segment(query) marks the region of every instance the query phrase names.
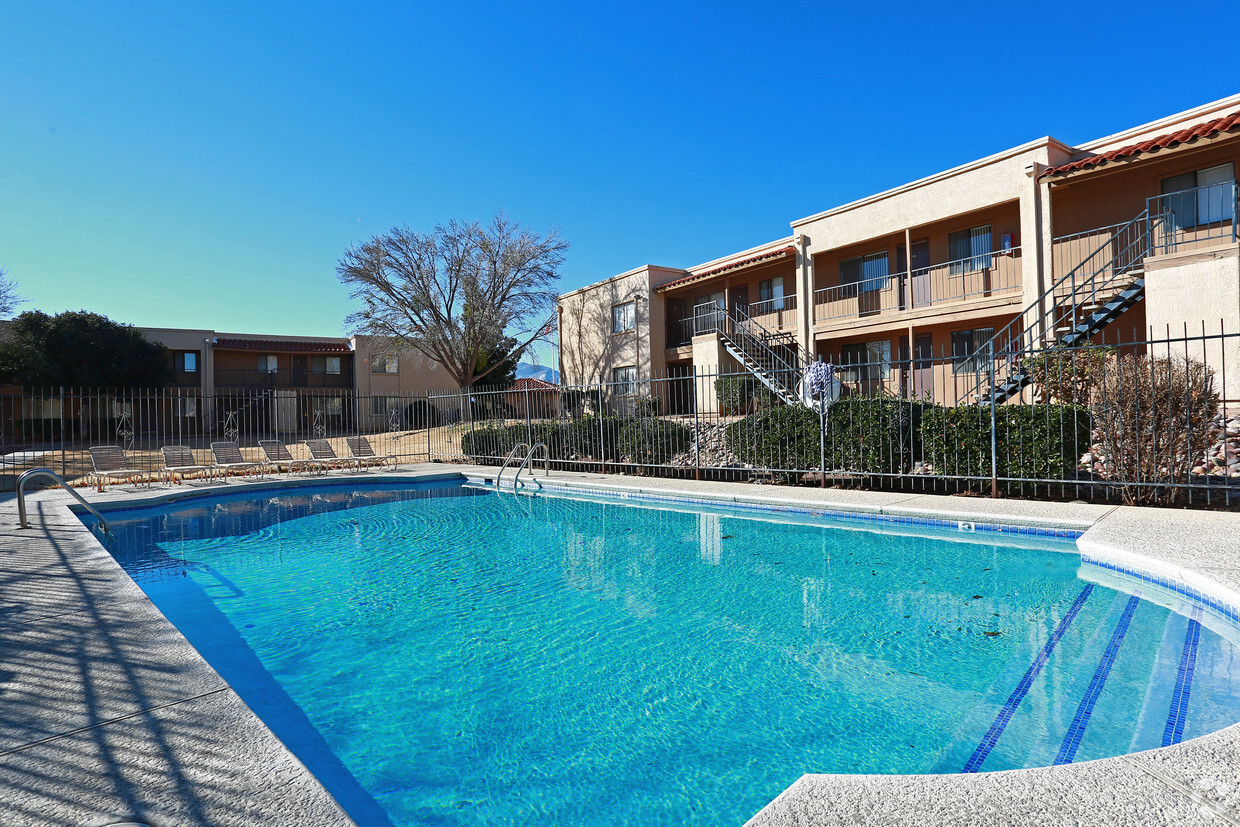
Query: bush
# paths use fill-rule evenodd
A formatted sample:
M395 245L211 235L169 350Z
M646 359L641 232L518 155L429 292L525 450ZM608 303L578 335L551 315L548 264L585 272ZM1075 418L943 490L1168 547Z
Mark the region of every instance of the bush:
M768 407L774 402L774 396L768 388L752 375L744 376L726 376L715 379L715 388L722 415L745 414L749 409L752 401L757 409Z
M621 463L663 464L686 449L691 441L691 431L680 424L651 417L618 416L601 418L589 416L577 420L536 423L529 425L519 424L478 427L461 436L461 452L479 462L502 459L521 442L546 442L550 459L562 461L587 460Z
M856 473L885 474L907 472L921 452L920 430L924 411L930 408L929 404L884 396L844 398L831 406L827 415L825 438L820 442L821 418L814 410L800 406L777 406L762 410L728 426L725 439L729 450L749 465L766 468L811 471L819 469L824 460L827 469Z
M1211 422L1218 410L1218 396L1214 388L1213 371L1198 360L1124 356L1105 372L1095 394L1092 407L1108 480L1118 482L1125 503L1152 502L1164 496L1168 502L1176 502L1178 490L1160 491L1150 483L1186 482L1197 457L1212 445Z
M1043 402L1056 402L1072 405L1088 405L1095 389L1104 374L1108 361L1117 353L1115 348L1092 348L1070 351L1045 351L1028 360L1028 369L1035 392Z
M1062 480L1074 476L1078 457L1089 449L1091 441L1091 420L1089 410L1083 406L1054 404L1002 405L996 409L997 472L1000 478ZM990 406L981 405L927 410L921 422L921 438L926 458L939 476L968 476L988 478L992 475L991 454Z

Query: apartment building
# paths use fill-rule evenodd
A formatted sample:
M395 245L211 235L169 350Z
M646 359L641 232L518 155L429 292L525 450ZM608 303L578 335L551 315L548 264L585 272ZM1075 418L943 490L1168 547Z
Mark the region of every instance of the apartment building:
M1235 229L1237 165L1240 161L1240 101L1238 95L1073 147L1048 136L860 200L792 221L787 236L688 269L644 266L559 297L562 381L568 385L606 380L622 387L656 376L748 369L788 399L795 391L775 373L795 374L818 356L839 365L870 364L845 375L864 386L958 401L980 387L979 370L998 383L981 354L1094 341L1126 341L1168 331L1240 330L1240 266ZM1006 399L1024 386L1017 357L1003 366ZM1240 365L1240 353L1216 353L1210 359L1229 373ZM697 404L712 404L699 387Z
M256 391L269 391L273 419L291 430L307 427L316 420L330 427L340 426L347 417L358 417L362 426L371 427L388 421L394 414L403 421L413 418L410 397L430 391L454 389L458 386L443 366L419 353L394 348L389 340L379 337L317 337L238 334L196 329L138 328L146 337L170 349L174 372L173 388L182 388L207 398L253 397ZM187 409L186 415L197 415L197 411Z

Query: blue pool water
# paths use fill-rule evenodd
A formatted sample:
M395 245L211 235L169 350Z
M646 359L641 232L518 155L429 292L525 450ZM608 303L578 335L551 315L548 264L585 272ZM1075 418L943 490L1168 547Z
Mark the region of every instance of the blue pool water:
M522 496L444 483L377 488L305 487L245 496L212 496L112 516L116 556L150 597L361 824L741 824L805 772L894 773L985 771L1089 760L1159 746L1213 731L1240 719L1240 636L1213 614L1151 585L1083 564L1069 542L762 513L549 495Z

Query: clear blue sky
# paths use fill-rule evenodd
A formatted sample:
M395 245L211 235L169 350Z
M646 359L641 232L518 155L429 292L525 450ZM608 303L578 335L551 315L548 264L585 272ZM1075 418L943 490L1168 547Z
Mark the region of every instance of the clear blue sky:
M573 243L560 286L568 290L646 263L688 266L785 235L791 220L1048 134L1077 143L1240 91L1240 78L1224 46L1240 15L1232 4L1211 4L1209 26L1175 17L1187 6L1124 3L1112 11L1037 4L885 4L623 3L61 3L43 0L0 7L0 260L34 307L49 312L86 308L137 325L316 335L338 335L350 303L332 268L349 244L402 223L423 231L448 218L489 218L498 208L539 231L556 227ZM1185 33L1157 45L1168 25Z

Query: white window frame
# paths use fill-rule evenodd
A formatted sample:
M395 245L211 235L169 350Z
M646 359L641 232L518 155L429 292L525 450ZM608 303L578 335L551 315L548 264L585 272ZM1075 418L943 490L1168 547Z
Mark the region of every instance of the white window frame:
M257 357L256 364L258 365L257 370L260 373L278 373L278 357L274 354L264 354Z
M636 327L635 301L631 300L627 302L617 304L612 306L612 317L613 327L612 334L616 335L635 331Z
M311 373L327 375L340 375L341 371L341 356L311 356ZM322 369L319 369L316 363L320 364Z

